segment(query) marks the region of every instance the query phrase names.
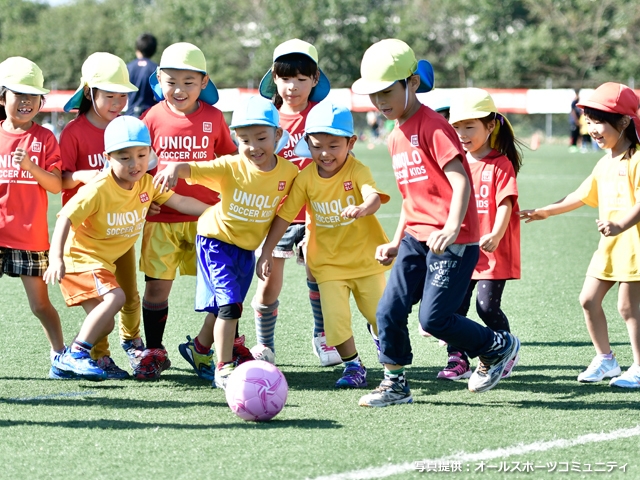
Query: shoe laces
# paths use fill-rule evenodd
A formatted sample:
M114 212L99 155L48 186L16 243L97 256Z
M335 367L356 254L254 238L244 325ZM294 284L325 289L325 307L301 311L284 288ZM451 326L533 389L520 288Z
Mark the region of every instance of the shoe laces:
M353 362L347 362L344 371L344 375L342 376L353 377L358 376L362 376L364 367L361 363Z
M490 361L492 360L487 357L479 356L479 363L477 369L477 373L483 374L486 375L491 367L493 363Z
M445 369L446 370L456 371L460 371L468 369L468 363L462 357L455 355L450 355L448 358L448 363Z

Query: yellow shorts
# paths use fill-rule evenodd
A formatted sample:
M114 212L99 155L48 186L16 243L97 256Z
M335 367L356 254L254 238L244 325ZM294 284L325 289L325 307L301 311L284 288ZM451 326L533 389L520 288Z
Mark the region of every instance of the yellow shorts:
M120 288L113 273L105 269L98 269L90 271L66 274L60 282L60 286L66 305L70 307L82 304L84 301L95 298L99 298L114 289Z
M386 280L384 272L375 275L349 280L340 280L318 283L327 345L332 346L340 345L353 336L351 325L350 293L353 293L358 309L372 327L377 336L376 309L386 285Z
M181 275L196 276L196 249L195 244L197 232L197 222L162 223L158 222L147 222L144 227L140 263L140 271L149 277L156 279L169 280L174 280L178 269Z

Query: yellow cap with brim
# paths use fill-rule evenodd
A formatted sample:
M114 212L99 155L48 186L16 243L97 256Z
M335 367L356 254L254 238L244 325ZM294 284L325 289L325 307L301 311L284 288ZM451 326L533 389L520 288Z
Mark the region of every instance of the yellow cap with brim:
M274 51L273 58L273 62L276 62L281 56L292 54L302 54L307 56L318 65L318 58L317 49L311 44L299 39L291 39L278 45ZM319 74L318 84L312 88L308 99L313 102L319 102L326 98L330 90L330 82L320 68L318 68ZM259 89L260 95L271 100L277 91L277 87L274 81L273 76L272 68L270 68L260 82Z
M414 75L420 75L420 84L416 93L425 93L431 91L434 86L434 74L432 65L426 60L417 61L413 50L404 42L397 39L385 39L374 44L365 51L361 64L361 78L355 81L352 87L352 91L357 94L368 95L376 93L386 89L398 81L406 79Z
M491 135L491 147L495 149L498 133L501 125L505 124L511 131L513 136L513 129L506 117L499 113L492 98L489 93L485 90L477 88L465 88L456 96L451 99L449 122L451 124L466 120L485 118L491 114L495 114L496 125Z
M129 81L129 74L126 65L122 59L112 54L105 52L97 52L90 55L85 61L82 66L82 75L80 85L74 94L64 107L64 112L69 112L80 107L86 85L90 88L97 88L104 91L116 93L129 93L138 91L138 88Z
M0 86L5 87L10 90L17 93L43 95L49 93L48 89L43 88L44 81L41 69L33 62L23 57L9 57L0 64Z
M184 42L179 42L169 46L164 50L157 70L149 78L149 82L155 97L159 102L165 99L158 78L161 69L166 69L186 70L195 71L207 76L207 67L206 60L202 51L196 46L190 43ZM210 105L217 103L219 99L218 90L210 78L207 85L201 92L198 99Z

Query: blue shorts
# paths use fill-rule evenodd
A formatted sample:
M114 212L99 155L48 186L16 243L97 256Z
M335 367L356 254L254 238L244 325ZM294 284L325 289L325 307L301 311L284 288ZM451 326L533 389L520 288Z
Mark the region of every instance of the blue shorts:
M285 233L274 249L273 256L277 258L292 258L295 254L294 247L300 244L304 238L305 234L305 224L291 224L287 229Z
M217 316L221 306L243 303L250 287L252 281L255 265L255 252L242 249L234 245L223 242L217 239L196 235L197 267L195 311L212 313Z

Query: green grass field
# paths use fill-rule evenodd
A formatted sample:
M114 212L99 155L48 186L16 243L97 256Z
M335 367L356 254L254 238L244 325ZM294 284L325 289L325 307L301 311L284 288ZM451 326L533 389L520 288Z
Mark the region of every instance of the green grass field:
M416 314L409 319L415 359L408 373L415 404L368 410L356 404L363 391L333 389L341 369L319 367L311 348L312 321L303 268L288 261L277 329L278 363L290 386L287 406L271 423L247 423L235 417L226 405L223 392L198 379L178 353L177 345L198 331L203 316L193 312L194 277L179 278L174 284L165 339L174 366L157 382L109 381L100 383L46 380L49 364L48 346L37 320L31 315L20 280L2 277L0 319L0 478L128 478L303 479L431 478L435 473L456 478L562 478L566 469L570 478L589 478L604 469L599 478L640 478L638 392L613 390L606 384L582 385L575 378L595 354L585 327L578 298L587 265L598 242L594 210L586 207L563 216L522 226L523 280L508 283L502 305L522 343L521 360L512 377L485 394L471 394L465 382L437 381L436 374L446 361L446 352L435 340L418 337ZM538 152L525 152L525 164L519 177L520 208L532 208L556 201L578 185L600 157L596 154L568 154L565 146L543 146ZM355 154L370 166L379 185L393 196L378 214L390 235L395 229L399 207L399 196L385 147L368 150L359 146ZM606 298L605 309L609 317L611 342L623 369L629 366L633 359L624 323L616 312L616 288ZM359 350L369 370L369 386L375 387L383 376L361 315L354 313L354 329ZM49 290L62 318L66 341L70 343L84 317L80 308L66 309L57 286ZM247 300L241 329L251 347L255 338L251 309ZM115 334L110 335L114 360L123 367L128 364ZM444 471L419 473L412 462L431 459L422 466ZM55 198L50 209L55 213L59 202Z

